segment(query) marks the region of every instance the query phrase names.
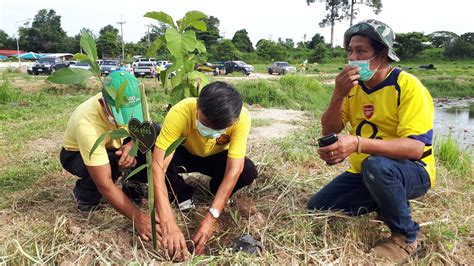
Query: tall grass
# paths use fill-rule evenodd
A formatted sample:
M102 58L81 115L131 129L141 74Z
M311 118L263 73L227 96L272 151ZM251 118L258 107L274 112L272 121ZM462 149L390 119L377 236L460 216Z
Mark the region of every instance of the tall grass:
M3 76L2 79L0 87L0 103L3 104L17 101L21 98L21 94L19 90L15 89L11 84L11 83L7 77Z
M430 92L433 97L466 97L464 96L473 97L474 95L474 80L468 81L459 81L452 78L448 80L444 80L427 78L422 78L421 80L424 85Z
M472 162L472 157L468 151L463 151L460 146L457 142L451 135L447 137L443 137L435 141L435 152L438 159L444 166L452 171L461 175L469 175L473 173L471 168Z
M269 107L284 108L308 111L316 114L321 112L326 106L332 92L328 87L323 86L317 78L298 75L287 75L282 77L277 81L257 80L259 81L248 81L236 84L236 87L242 95L244 102L251 104L258 104L264 107Z

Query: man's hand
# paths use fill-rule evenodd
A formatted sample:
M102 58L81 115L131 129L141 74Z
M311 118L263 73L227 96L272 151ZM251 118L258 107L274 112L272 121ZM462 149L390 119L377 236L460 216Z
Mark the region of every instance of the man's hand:
M358 75L359 69L357 66L352 66L346 65L343 70L343 71L338 74L335 80L335 89L341 96L345 96L350 92L351 88L358 84L358 78L360 78L359 73Z
M120 157L118 164L118 165L120 169L133 168L137 163L136 158L129 155L129 151L133 148L133 141L130 141L130 142L126 144L121 146L119 150L117 150L115 154Z
M140 212L140 213L134 220L134 225L137 231L140 238L145 241L150 241L152 238L152 232L150 220L150 216L148 214ZM159 222L159 221L155 215L156 230L157 236L157 241L161 241L162 237L161 234L161 228Z
M163 223L161 225L162 238L161 242L162 246L165 250L167 252L168 256L177 260L184 260L189 257L189 253L186 245L184 236L177 224L173 221L169 221L171 222Z
M206 244L213 234L215 228L216 222L216 220L209 215L211 214L206 214L205 218L202 220L200 224L198 229L194 235L192 239L195 245L195 254L198 255L203 254L204 250Z
M357 137L352 135L346 135L338 134L338 141L328 146L318 148L317 152L323 160L332 165L336 164L341 162L352 153L357 151Z

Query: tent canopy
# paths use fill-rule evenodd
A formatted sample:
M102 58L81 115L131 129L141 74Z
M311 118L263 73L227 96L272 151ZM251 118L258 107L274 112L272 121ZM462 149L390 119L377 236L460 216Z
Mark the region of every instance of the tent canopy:
M31 52L27 52L29 53L20 54L19 57L21 59L38 59L42 57L42 55L37 53Z

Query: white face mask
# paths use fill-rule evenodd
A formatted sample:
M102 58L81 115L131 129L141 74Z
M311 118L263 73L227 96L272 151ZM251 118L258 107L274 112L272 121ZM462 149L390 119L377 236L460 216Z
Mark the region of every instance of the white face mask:
M207 138L214 139L220 137L221 135L225 133L226 129L219 130L215 130L211 128L204 126L200 121L196 119L196 126L201 136Z
M371 70L370 67L370 63L373 58L373 56L371 59L365 60L360 60L348 61L349 66L358 66L359 68L359 72L360 78L358 78L362 81L367 81L371 79L375 74L378 70L380 66L380 63L375 70Z

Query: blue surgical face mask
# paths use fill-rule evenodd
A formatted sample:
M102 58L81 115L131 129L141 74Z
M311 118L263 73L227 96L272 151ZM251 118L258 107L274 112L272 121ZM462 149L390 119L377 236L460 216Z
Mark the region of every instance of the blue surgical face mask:
M348 61L349 66L358 66L359 68L359 73L358 73L360 76L359 80L363 81L367 81L371 79L378 70L378 66L375 70L371 70L370 67L370 63L371 59L367 59L369 60L362 60Z
M219 137L223 134L225 133L226 129L219 130L215 130L211 128L205 126L198 120L196 120L196 126L201 136L207 138L214 139Z

